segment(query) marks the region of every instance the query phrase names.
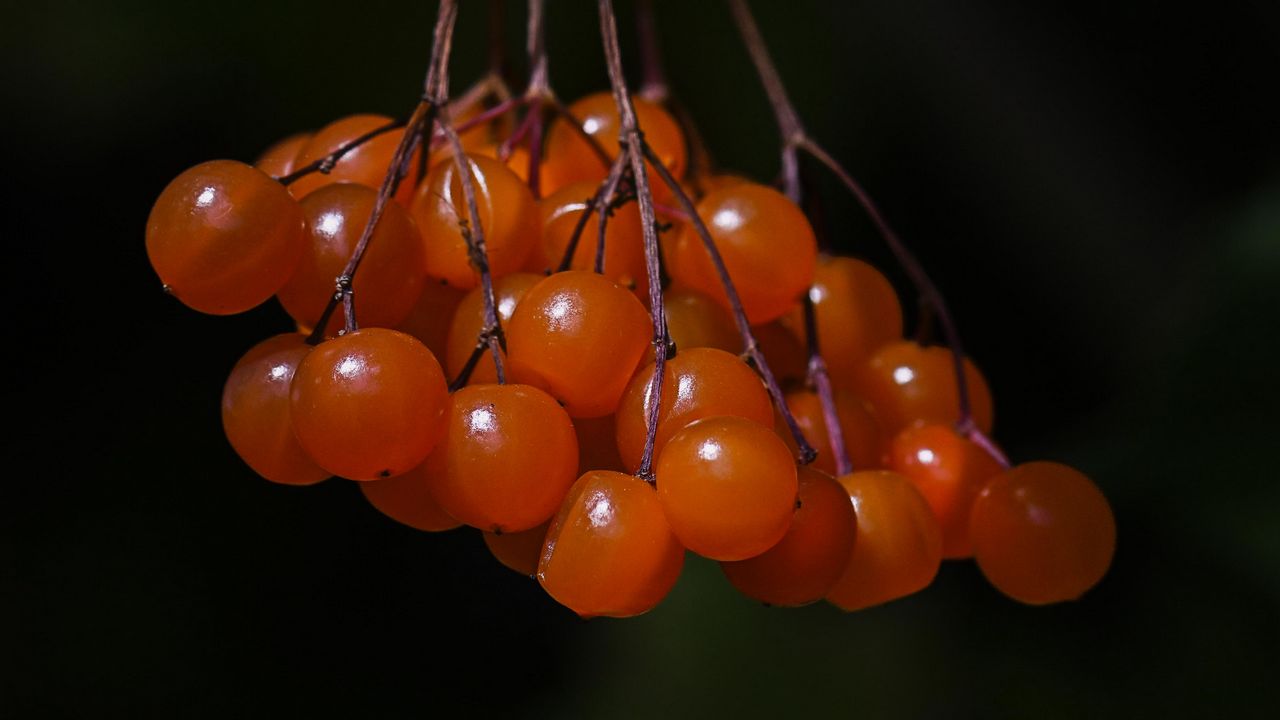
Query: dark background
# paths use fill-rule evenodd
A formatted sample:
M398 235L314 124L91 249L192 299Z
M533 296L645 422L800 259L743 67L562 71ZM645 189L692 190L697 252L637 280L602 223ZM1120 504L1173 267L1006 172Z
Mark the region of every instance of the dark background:
M8 421L0 513L0 716L285 716L418 717L439 712L615 717L830 714L853 717L1022 717L1263 715L1277 708L1280 560L1275 309L1280 298L1280 120L1270 108L1280 67L1280 14L1275 3L1044 2L753 3L782 73L812 131L862 179L950 297L968 345L996 393L998 437L1016 459L1058 459L1085 469L1112 499L1120 530L1111 574L1079 603L1043 608L1020 607L989 588L973 565L948 563L926 593L848 616L826 606L769 611L736 595L712 563L692 559L671 598L644 618L582 622L491 558L473 531L426 536L383 519L344 481L296 490L259 481L233 454L221 434L217 407L225 374L244 349L288 325L275 308L226 319L198 315L163 297L145 258L142 229L153 198L179 171L208 158L250 159L277 138L358 111L404 115L414 104L427 58L433 2L98 3L58 0L6 8L0 27L4 276ZM776 128L722 4L658 2L668 74L723 165L768 181L776 171ZM554 86L565 99L606 87L593 2L551 2L549 43ZM829 180L823 182L833 236L841 247L892 267L869 225ZM459 90L484 68L484 4L463 3L452 74ZM506 22L519 71L524 9L513 1ZM636 69L630 4L619 6L628 65Z

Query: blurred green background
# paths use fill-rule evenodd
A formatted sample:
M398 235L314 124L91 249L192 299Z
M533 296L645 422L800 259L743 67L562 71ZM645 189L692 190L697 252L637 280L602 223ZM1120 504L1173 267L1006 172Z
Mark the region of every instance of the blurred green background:
M1280 118L1271 108L1280 61L1280 6L1259 0L1180 9L1161 2L753 2L778 66L812 132L863 181L941 285L996 396L997 435L1015 459L1058 459L1085 469L1113 500L1119 525L1118 553L1108 578L1076 604L1030 609L999 596L969 563L949 563L924 594L847 616L827 606L770 611L736 595L712 563L693 559L666 603L641 619L581 621L491 559L475 532L427 536L387 522L343 481L298 491L254 478L222 439L217 408L224 375L245 348L288 325L276 308L224 319L196 315L163 297L145 259L142 228L154 197L181 169L217 156L249 160L276 139L356 111L404 115L417 99L435 3L225 0L215 4L57 1L6 8L0 32L6 306L10 465L0 502L0 717L420 717L431 713L603 717L699 716L1012 717L1267 716L1277 709L1280 579L1276 312L1280 294ZM776 127L722 4L657 1L667 73L721 165L769 181L777 170ZM565 99L606 87L593 2L557 0L548 15L553 84ZM829 180L822 183L831 236L838 247L892 267L869 225ZM452 76L458 90L484 69L486 3L467 1L460 16ZM523 5L510 1L504 22L516 72L522 73ZM623 44L635 70L632 4L620 1Z

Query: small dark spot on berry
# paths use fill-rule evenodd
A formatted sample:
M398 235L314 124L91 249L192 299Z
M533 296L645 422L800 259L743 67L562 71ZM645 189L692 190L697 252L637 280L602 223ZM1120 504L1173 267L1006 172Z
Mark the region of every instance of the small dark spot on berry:
M379 476L385 478L390 477L393 473L388 469L384 469L378 473Z

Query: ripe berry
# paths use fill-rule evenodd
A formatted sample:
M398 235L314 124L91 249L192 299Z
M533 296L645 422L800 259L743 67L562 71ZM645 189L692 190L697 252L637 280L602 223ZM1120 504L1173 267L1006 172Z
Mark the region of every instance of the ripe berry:
M911 482L897 473L886 471L861 471L838 478L852 500L857 519L857 530L852 554L841 576L827 595L827 600L847 611L869 607L912 594L928 586L935 576L941 563L942 540L940 528L927 503Z
M147 224L146 247L150 262L169 292L189 307L205 313L223 315L247 311L268 299L287 281L297 265L305 246L302 210L280 184L256 168L231 160L214 160L196 166L180 174L161 193L151 211Z
M857 469L873 469L885 466L885 441L878 422L859 397L847 392L837 391L835 395L836 413L840 422L845 448L853 467ZM805 438L818 454L811 465L832 475L837 471L821 401L816 393L810 390L801 389L787 393L786 402ZM792 433L779 412L775 424L777 432L794 454L798 452Z
M335 279L345 268L373 211L377 192L363 185L341 183L323 186L300 201L307 224L309 245L291 278L277 293L280 302L297 322L313 328L335 293ZM422 293L424 274L424 255L422 238L407 211L396 203L388 203L373 233L352 284L359 319L363 325L373 327L393 327L407 316ZM326 333L335 334L342 326L341 313L333 313Z
M679 351L697 347L709 347L735 353L742 351L743 343L731 317L725 309L705 295L694 290L673 288L664 292L664 305L669 336Z
M550 520L526 531L505 533L482 532L482 536L488 549L501 564L527 577L535 577L550 522Z
M539 230L537 207L527 185L499 160L479 155L468 155L479 221L483 231L489 268L494 277L500 277L520 269L538 242ZM479 273L472 263L467 238L474 232L457 163L440 163L430 171L414 196L411 209L425 242L427 271L430 276L444 280L454 287L465 289L476 287L480 282Z
M813 282L816 262L817 246L813 231L802 211L782 194L764 185L743 184L711 192L697 204L697 212L704 220L738 293L749 321L753 324L762 324L781 317L792 307ZM704 293L728 307L728 300L719 276L699 236L692 225L687 225L677 237L673 254L668 259L671 275L685 285Z
M506 330L512 380L538 386L563 403L572 417L599 417L613 412L651 337L649 316L633 294L600 275L581 271L568 271L547 277L528 290L514 313Z
M895 434L909 425L927 424L954 424L959 418L958 392L951 351L941 347L923 347L911 341L902 341L884 346L866 361L852 379L853 389L869 403L886 433ZM990 434L993 422L992 401L986 381L967 356L964 365L973 419L984 433Z
M293 172L296 168L296 160L301 150L312 138L313 134L308 132L294 134L277 142L264 151L255 162L254 166L271 177L279 179Z
M537 388L521 385L472 385L457 391L450 397L443 439L425 463L432 494L446 512L466 524L486 531L519 532L545 522L555 513L576 476L578 457L576 436L567 414L551 397Z
M1020 465L992 479L974 501L970 522L974 555L984 575L1000 592L1027 604L1043 604L1076 599L1100 580L1107 571L1115 550L1116 524L1109 504L1092 480L1071 467L1053 462L1033 462Z
M556 119L547 132L544 174L547 191L553 192L571 183L584 181L599 184L607 175L609 169L578 131L562 119ZM675 120L661 107L638 98L632 98L638 122L647 142L677 180L683 177L687 153L683 134ZM598 142L610 159L616 158L620 150L619 143L620 120L611 92L601 92L578 99L569 108L570 113L582 123L582 128ZM659 200L670 195L664 195L665 186L650 168L649 183Z
M367 328L326 341L313 349L300 363L291 386L291 415L296 437L303 448L324 470L354 480L370 480L402 474L422 463L443 435L443 420L448 398L443 372L434 356L416 339L394 330Z
M537 574L540 584L556 600L584 617L606 616L625 617L641 614L653 608L672 590L684 563L684 548L672 533L656 493L649 484L633 476L609 471L590 471L578 478L549 527Z
M300 200L322 186L343 182L360 184L375 190L380 188L395 152L404 135L404 129L391 129L349 150L334 165L329 173L314 172L299 178L289 185L289 191ZM320 130L302 147L295 161L294 170L307 166L336 151L343 146L391 122L389 117L371 114L358 114L336 120ZM403 205L407 206L413 193L412 175L402 182L395 197ZM411 170L417 168L419 150L408 165Z
M477 287L468 292L455 309L448 336L445 363L450 378L455 378L462 371L476 347L479 334L485 326L485 309L483 288ZM512 317L516 308L528 290L542 280L544 276L519 271L493 281L495 309L501 325L505 328ZM469 384L495 383L497 379L495 366L491 353L485 352L475 366L469 379Z
M969 557L973 554L968 532L970 513L975 498L988 481L1002 472L1003 468L990 454L973 443L961 437L950 426L926 425L904 429L891 442L888 467L912 481L928 503L939 523L943 534L943 556L948 559Z
M612 211L605 229L604 275L619 284L635 291L639 297L645 297L648 288L644 251L642 226L637 202L630 202ZM565 186L539 202L543 221L541 250L545 267L558 268L565 254L581 216L591 204L590 199L597 190L597 183L579 182ZM570 265L573 270L594 270L598 246L599 216L594 212L584 225Z
M446 358L447 341L457 308L465 296L464 292L435 280L429 279L422 283L422 291L408 315L396 328L418 339L438 358Z
M691 348L680 352L665 364L660 408L653 455L658 456L672 436L694 421L713 416L735 416L745 418L770 428L773 422L773 408L767 391L755 372L736 356L714 348ZM646 440L655 366L651 363L634 376L624 392L616 412L617 446L626 468L634 472L639 468Z
M821 352L831 373L838 376L850 375L871 354L885 344L900 340L903 328L902 309L896 293L886 277L870 264L854 258L823 256L818 259L813 283L808 292L814 306ZM782 319L803 344L806 336L802 310L797 307Z
M781 541L792 521L797 497L797 472L795 462L784 443L769 428L749 419L728 416L707 418L691 424L670 439L658 459L656 471L657 491L672 529L687 548L714 560L741 560L761 554Z
M365 482L357 483L367 500L382 513L403 524L423 531L438 532L460 527L461 523L444 511L429 490L427 477L421 465L410 471L394 477Z
M731 583L743 594L765 603L782 606L798 606L822 600L848 565L856 534L856 517L848 495L840 484L828 474L808 467L798 469L799 506L788 531L781 541L761 555L741 561L721 563L721 568Z
M256 345L237 362L225 385L222 400L222 421L227 438L238 455L258 474L273 482L294 485L310 485L328 478L330 474L319 467L302 449L295 438L290 418L289 401L290 385L298 365L310 349L301 334L287 333L270 338Z
M593 470L625 471L624 464L617 449L616 436L616 424L614 415L607 415L596 418L574 418L573 423L578 440L579 456L578 474Z

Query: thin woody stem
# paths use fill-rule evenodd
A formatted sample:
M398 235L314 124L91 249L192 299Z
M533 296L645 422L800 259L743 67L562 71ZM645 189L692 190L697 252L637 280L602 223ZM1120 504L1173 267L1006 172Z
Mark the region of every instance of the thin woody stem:
M622 69L615 14L611 0L599 0L598 5L602 39L611 88L620 118L619 142L621 155L628 158L640 212L644 242L647 275L649 283L650 312L653 321L655 366L653 377L648 387L649 398L646 439L637 476L649 482L655 482L652 467L657 426L659 418L663 380L669 345L660 279L660 265L656 217L642 150L643 138Z
M277 179L281 184L287 186L301 178L316 172L327 174L332 171L333 167L348 153L375 138L398 128L404 127L406 122L402 120L392 120L340 146L330 153Z
M358 268L387 203L394 194L407 171L408 161L421 143L424 128L430 128L447 96L447 67L457 13L457 0L441 0L433 35L432 53L424 85L423 97L406 123L407 129L393 155L386 174L377 194L371 214L344 269L335 280L336 292L321 316L323 321L316 326L308 340L310 344L318 344L323 339L328 320L339 302L344 305L345 327L349 332L357 328L351 280Z
M664 73L651 0L639 0L637 7L636 21L640 50L642 74L642 81L637 94L645 100L658 104L664 104L669 96L669 87Z
M846 446L826 363L820 351L818 338L815 305L810 294L806 293L802 303L808 355L808 379L814 388L819 399L838 477L848 474L854 469Z
M608 176L597 189L596 193L587 201L587 205L578 219L561 260L555 271L562 272L569 269L587 223L591 216L602 203L609 201L605 195L606 189L617 184L616 178L622 175L627 165L628 159L626 153L620 153L617 159L611 162L610 171Z
M859 203L875 225L896 259L915 287L924 305L933 309L952 353L958 400L957 432L987 449L996 459L1007 463L1003 455L976 425L973 419L968 385L964 367L964 352L956 325L943 296L918 261L896 234L866 191L825 149L808 136L788 95L745 0L728 0L741 35L759 75L778 122L783 142L783 166L784 182L790 195L793 181L798 198L799 186L799 173L794 151L803 151L817 160L835 175Z
M785 401L785 397L760 348L748 321L739 296L722 257L704 222L696 211L693 202L653 150L646 143L641 146L646 158L666 185L671 189L702 242L716 271L730 304L731 312L744 343L744 354L748 355L764 380L769 393L784 419L798 447L797 459L800 464L809 464L817 454L808 442Z
M501 323L497 313L491 272L489 267L484 230L480 219L471 162L465 153L457 134L449 124L446 112L440 119L439 124L453 148L453 154L467 208L468 222L462 225L462 234L467 243L470 260L480 275L484 308L484 326L480 340L487 342L495 365L498 384L505 384L505 370L502 356L503 348Z

